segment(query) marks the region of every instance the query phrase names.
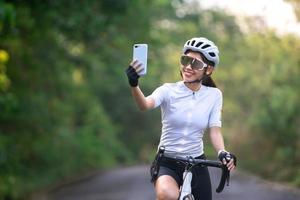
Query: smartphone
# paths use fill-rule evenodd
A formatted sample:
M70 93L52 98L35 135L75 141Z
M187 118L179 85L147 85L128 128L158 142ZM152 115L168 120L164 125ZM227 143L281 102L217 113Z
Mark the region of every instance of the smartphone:
M134 44L133 49L133 60L138 60L141 64L142 62L142 67L141 65L142 70L138 73L140 77L146 75L147 71L147 59L148 49L148 45L146 44Z

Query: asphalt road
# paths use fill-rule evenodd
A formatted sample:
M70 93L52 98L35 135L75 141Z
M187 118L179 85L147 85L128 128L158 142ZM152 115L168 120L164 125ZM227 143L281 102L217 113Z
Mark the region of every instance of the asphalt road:
M83 177L72 182L62 184L51 189L44 196L38 195L31 199L48 200L155 200L155 195L153 187L149 180L148 166L136 166L134 167L120 168L105 172L98 172L88 176ZM211 171L211 175L213 191L213 199L216 200L300 200L300 190L283 185L268 182L251 175L247 175L238 171L233 173L231 179L230 186L224 188L223 192L218 194L215 192L221 172L216 169Z

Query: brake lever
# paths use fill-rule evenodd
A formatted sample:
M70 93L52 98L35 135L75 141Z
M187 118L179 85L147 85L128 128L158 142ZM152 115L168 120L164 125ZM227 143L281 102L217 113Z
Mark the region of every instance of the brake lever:
M228 187L229 186L230 176L230 172L227 167L226 165L222 165L221 170L222 168L222 175L219 185L216 190L217 193L219 193L223 191L225 184L226 182Z

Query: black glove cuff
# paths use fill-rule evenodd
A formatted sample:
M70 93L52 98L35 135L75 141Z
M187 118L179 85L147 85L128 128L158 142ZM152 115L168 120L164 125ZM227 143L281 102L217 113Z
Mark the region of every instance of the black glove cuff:
M136 87L138 86L138 82L139 76L134 68L130 65L129 66L126 70L126 72L130 86L132 87Z

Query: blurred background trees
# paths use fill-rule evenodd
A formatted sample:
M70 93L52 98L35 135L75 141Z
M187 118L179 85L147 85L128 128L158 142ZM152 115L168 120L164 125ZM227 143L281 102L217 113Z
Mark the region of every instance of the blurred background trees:
M241 29L235 17L221 10L202 10L197 1L135 0L43 1L0 0L0 199L18 199L41 186L45 186L71 176L97 169L140 162L148 162L153 158L159 139L161 126L159 109L145 113L139 112L133 102L124 71L131 60L133 43L149 43L149 74L141 79L141 87L147 95L164 82L173 82L179 80L178 60L182 46L187 39L196 36L204 36L214 41L219 47L221 54L221 62L213 76L224 95L223 131L228 149L236 153L243 168L273 180L289 182L300 186L299 154L300 142L300 97L299 93L300 79L300 37L292 34L279 35L265 27L258 27L254 19L249 19L246 31ZM211 156L216 156L207 143L207 153ZM297 12L299 1L293 1Z

